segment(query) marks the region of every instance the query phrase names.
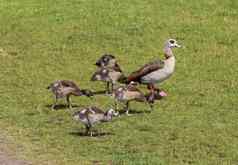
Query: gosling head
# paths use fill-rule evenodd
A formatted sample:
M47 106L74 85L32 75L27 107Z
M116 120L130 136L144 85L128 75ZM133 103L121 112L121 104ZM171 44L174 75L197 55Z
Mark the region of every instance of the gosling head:
M114 56L110 54L105 54L100 58L99 58L95 64L96 65L99 67L103 67L111 65L113 66L116 65L116 61L115 56Z

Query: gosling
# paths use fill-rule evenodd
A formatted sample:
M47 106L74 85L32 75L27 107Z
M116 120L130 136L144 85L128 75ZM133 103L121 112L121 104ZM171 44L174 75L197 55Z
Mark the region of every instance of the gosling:
M106 94L110 94L112 91L115 85L120 79L124 79L125 77L115 57L116 56L114 56L110 54L104 54L103 56L99 58L95 64L98 68L96 72L93 75L91 79L91 81L101 81L106 82Z
M117 102L121 102L125 103L125 107L126 113L129 117L130 114L129 113L129 103L132 101L144 102L148 104L149 105L151 110L153 110L153 106L152 103L154 102L149 101L143 93L136 87L137 85L137 83L132 81L132 82L125 86L121 86L115 89L112 96L114 97L115 101L115 108L117 111Z
M120 70L115 69L117 68L109 68L104 67L100 68L95 72L91 78L91 81L101 81L106 82L106 94L108 94L112 93L113 90L115 86L119 79L120 79L124 77L122 71Z
M93 92L90 92L92 91L86 89L82 90L72 81L68 80L58 80L50 84L47 88L47 89L51 90L54 95L55 99L55 101L52 106L52 110L55 110L56 104L57 106L58 99L65 98L66 96L67 105L71 110L72 108L72 106L70 97L71 95L78 96L84 96L82 95L89 97L93 96Z
M84 108L79 111L78 111L73 114L73 118L77 121L78 121L82 122L85 126L86 132L85 130L85 135L89 135L89 131L90 132L90 136L93 136L93 131L92 133L91 129L95 124L103 122L107 122L111 121L113 116L118 116L119 113L116 113L113 109L109 109L109 110L105 112L100 109L96 107L93 106L91 107Z

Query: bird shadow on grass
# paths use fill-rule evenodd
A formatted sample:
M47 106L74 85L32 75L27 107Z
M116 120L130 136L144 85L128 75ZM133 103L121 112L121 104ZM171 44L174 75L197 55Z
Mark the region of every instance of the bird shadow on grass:
M92 137L100 137L114 135L113 133L107 132L93 132ZM87 137L91 137L90 134L85 134L85 132L80 132L82 131L78 132L70 132L69 134L74 136Z
M101 90L99 91L95 91L94 90L93 95L107 95L107 91L105 90ZM110 94L110 93L109 92L109 94Z
M151 110L147 110L141 111L142 110L139 111L135 110L131 109L133 110L129 110L129 114L143 114L148 113L149 115L152 111ZM126 110L121 109L120 111L119 109L119 113L122 115L126 115Z
M68 105L64 104L57 104L56 106L55 104L54 110L67 109L69 109ZM45 105L45 107L52 109L52 104L47 104L49 105ZM78 108L83 106L77 105L72 105L72 108Z

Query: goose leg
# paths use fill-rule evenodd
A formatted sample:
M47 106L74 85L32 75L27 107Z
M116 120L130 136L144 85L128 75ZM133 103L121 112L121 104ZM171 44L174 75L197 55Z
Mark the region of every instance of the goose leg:
M91 125L89 128L90 136L93 137L93 132L91 128Z
M114 83L112 81L111 86L111 93L113 93L114 89Z
M163 98L161 97L165 97L169 95L164 91L159 88L156 88L153 84L154 88L153 86L154 92L158 92L160 97Z
M115 99L114 104L114 108L116 112L118 108L118 106L117 101Z
M119 117L120 115L120 114L118 110L118 104L116 100L114 102L114 109L117 113Z
M51 107L52 110L55 110L55 107L58 101L58 99L56 95L54 98L55 100Z
M150 107L150 111L151 109L150 113L152 111L154 110L154 102L152 103L148 103Z
M155 92L155 88L154 84L148 84L147 88L152 92L150 93L154 93Z
M67 104L70 110L71 108L72 110L72 106L70 96L66 96Z
M86 130L85 131L85 135L89 135L88 134L90 130L90 126L86 125L85 126Z
M106 94L109 94L110 92L110 82L106 82Z
M158 88L155 87L154 84L148 84L148 89L152 92L150 93L156 95L154 94L159 93L159 98L160 96L159 100L160 99L164 97L168 96L168 94L167 93L163 91Z
M131 114L129 114L129 101L127 101L126 104L126 114L127 116L131 116Z
M159 90L157 91L159 91L159 95L162 97L165 97L169 95L164 91L160 90Z
M94 132L90 131L90 136L93 137L93 133Z
M152 92L151 92L146 101L146 103L150 106L151 112L153 109L155 97L155 94Z

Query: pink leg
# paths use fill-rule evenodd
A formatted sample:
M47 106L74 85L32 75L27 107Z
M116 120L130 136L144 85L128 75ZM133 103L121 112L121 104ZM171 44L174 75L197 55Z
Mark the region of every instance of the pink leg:
M155 87L154 84L150 84L149 83L148 88L151 92L152 93L157 93L154 91L157 91L161 97L165 97L169 95L164 91L160 90L160 89Z
M165 92L163 91L160 91L159 94L160 96L165 97L169 95Z

